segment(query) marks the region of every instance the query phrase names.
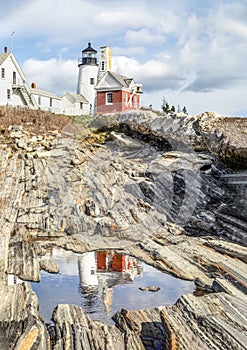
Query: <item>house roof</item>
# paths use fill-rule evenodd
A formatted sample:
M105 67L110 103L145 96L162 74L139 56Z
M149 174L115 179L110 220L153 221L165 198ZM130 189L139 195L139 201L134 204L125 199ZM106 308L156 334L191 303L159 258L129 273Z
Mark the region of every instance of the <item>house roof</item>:
M11 53L1 53L0 56L0 65L3 63L10 54Z
M44 90L40 90L35 88L29 88L29 90L32 94L48 97L52 98L61 99L60 97L50 92Z
M65 92L62 96L61 94L61 98L62 98L67 95L68 95L72 96L74 100L78 102L87 103L87 104L89 103L87 99L81 94L76 94L68 92Z
M0 65L2 65L7 58L9 57L13 60L12 61L20 75L24 82L26 82L26 78L23 72L13 54L14 53L9 52L11 53L4 53L0 54Z
M133 80L133 78L129 78L125 76L121 75L120 74L109 71L109 75L110 73L118 83L119 82L122 87L130 88L129 87L130 85Z
M113 88L122 88L129 89L131 84L134 80L133 78L129 78L120 74L109 71L108 70L94 88L97 90L103 89L108 88L106 89Z

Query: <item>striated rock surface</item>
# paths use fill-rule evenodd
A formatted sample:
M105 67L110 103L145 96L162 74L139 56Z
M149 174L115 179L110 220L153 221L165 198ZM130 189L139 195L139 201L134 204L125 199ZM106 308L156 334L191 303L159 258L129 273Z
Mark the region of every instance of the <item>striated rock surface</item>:
M99 131L88 131L88 135L82 139L78 135L79 125L71 123L58 132L51 131L38 135L19 125L12 125L0 135L0 289L2 300L0 316L0 349L132 349L242 349L246 348L246 325L244 321L247 286L246 261L247 257L246 238L246 176L244 172L234 173L218 161L245 169L245 120L241 123L243 136L240 145L234 135L235 121L226 121L221 117L207 113L200 116L173 115L159 116L151 112L126 113L117 116L98 119L93 122L94 127L98 125L109 133L107 141L99 144ZM78 305L58 305L53 315L54 325L47 328L38 312L38 302L28 282L8 285L8 273L26 281L40 281L40 269L56 273L59 267L48 257L52 247L59 247L79 253L101 249L116 249L134 256L159 269L180 278L196 281L197 290L196 295L182 296L174 306L143 310L120 310L114 317L115 325L105 325L101 322L92 320ZM224 127L230 130L223 133Z
M9 286L3 283L1 279L0 290L1 297L2 299L0 309L0 347L2 350L13 349L49 350L51 345L50 338L45 325L40 318L38 312L38 301L36 296L32 290L29 283L22 283Z
M149 135L150 138L154 137L159 140L166 140L172 149L180 147L184 148L191 147L197 151L203 151L208 150L214 154L227 165L237 169L247 169L247 122L246 118L234 118L224 117L212 112L207 112L196 116L188 115L181 113L158 116L154 112L148 111L142 111L138 112L127 112L122 114L117 118L117 122L123 126L127 126L132 132L136 132L142 135Z

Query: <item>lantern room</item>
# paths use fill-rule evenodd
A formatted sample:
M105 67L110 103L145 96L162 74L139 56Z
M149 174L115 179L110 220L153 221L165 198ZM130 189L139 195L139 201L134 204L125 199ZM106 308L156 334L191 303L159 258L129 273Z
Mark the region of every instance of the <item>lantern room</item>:
M97 65L97 58L96 56L97 52L96 50L92 48L90 41L88 44L88 47L83 50L82 53L82 59L81 57L78 61L78 66L83 65Z

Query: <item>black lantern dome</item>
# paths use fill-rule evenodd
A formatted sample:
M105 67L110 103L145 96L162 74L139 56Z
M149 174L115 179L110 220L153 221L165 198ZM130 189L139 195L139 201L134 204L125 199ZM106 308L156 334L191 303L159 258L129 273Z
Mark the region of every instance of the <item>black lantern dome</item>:
M96 50L92 48L90 41L88 44L88 47L83 50L82 51L82 57L83 58L79 59L79 66L82 65L97 65L97 58L96 56L97 52Z

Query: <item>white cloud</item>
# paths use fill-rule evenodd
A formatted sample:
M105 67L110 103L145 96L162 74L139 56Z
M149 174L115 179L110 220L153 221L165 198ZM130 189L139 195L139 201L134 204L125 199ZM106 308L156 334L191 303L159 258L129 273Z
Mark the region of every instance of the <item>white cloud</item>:
M183 2L179 0L146 0L135 2L128 0L119 1L113 0L94 0L90 1L80 0L9 0L3 7L0 3L0 40L9 41L9 34L15 29L14 42L18 48L22 46L23 68L29 80L37 82L38 87L53 91L76 90L77 66L75 60L90 39L96 49L103 45L112 46L114 71L130 76L142 84L145 92L143 100L152 96L153 100L161 100L163 94L168 94L183 103L184 95L197 108L204 105L203 95L206 101L216 103L214 96L229 96L228 91L231 91L231 104L227 102L229 110L234 111L234 102L243 111L244 107L238 96L242 95L239 88L247 85L246 59L247 51L246 39L247 35L247 7L246 0L226 1L220 0L215 2L208 0L201 2L190 0Z
M32 58L25 61L22 67L25 74L29 82L34 82L37 84L37 88L50 91L55 93L60 94L65 91L76 92L77 76L78 70L76 61L68 60L64 60L61 58L57 59L53 58L49 60L43 61L37 60Z
M138 57L143 56L145 57L147 53L147 48L143 46L138 46L134 45L136 46L125 46L119 47L121 46L116 46L112 47L112 55L118 56L122 56L122 55L130 57Z
M125 35L125 40L128 45L131 44L132 44L136 45L145 43L148 44L156 44L157 42L160 44L164 42L165 42L165 38L163 35L155 33L150 30L146 28L143 28L139 30L127 30L126 34Z

